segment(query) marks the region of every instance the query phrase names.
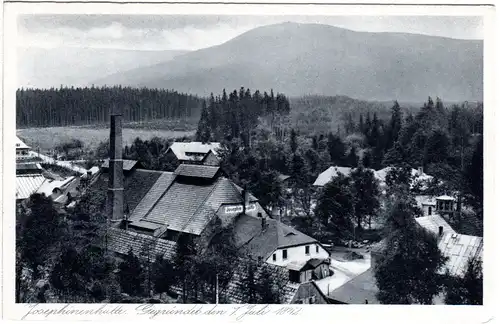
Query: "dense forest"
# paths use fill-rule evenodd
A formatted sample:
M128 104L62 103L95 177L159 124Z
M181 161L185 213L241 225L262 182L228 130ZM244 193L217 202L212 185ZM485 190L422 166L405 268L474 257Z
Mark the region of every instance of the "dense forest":
M158 119L166 119L199 118L201 106L203 100L194 96L169 90L121 87L107 87L75 88L69 88L49 89L45 90L35 89L18 89L16 96L16 122L18 128L29 127L46 127L106 124L109 120L109 110L112 105L123 107L124 122L148 121Z
M222 95L218 96L211 95L208 106L204 103L201 114L196 136L199 141L219 141L223 139L241 137L244 144L248 146L251 133L259 123L259 118L265 118L269 125L273 128L277 123L280 117L284 115L288 115L290 111L290 104L288 99L282 94L274 95L272 88L269 95L266 91L262 94L257 90L252 94L250 90L242 87L239 91L235 90L228 96L224 88Z

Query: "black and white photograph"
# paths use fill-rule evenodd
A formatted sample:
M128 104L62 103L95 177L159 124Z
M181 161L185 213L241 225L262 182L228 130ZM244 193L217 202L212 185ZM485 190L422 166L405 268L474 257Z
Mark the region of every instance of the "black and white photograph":
M485 102L485 17L478 15L352 15L321 12L315 15L281 14L272 9L266 14L234 14L26 13L15 17L15 92L11 115L15 115L15 138L3 149L15 157L15 215L11 215L15 240L15 277L15 304L300 304L483 305L484 223L493 210L485 209L483 153L485 138ZM3 191L14 191L14 184L4 183Z

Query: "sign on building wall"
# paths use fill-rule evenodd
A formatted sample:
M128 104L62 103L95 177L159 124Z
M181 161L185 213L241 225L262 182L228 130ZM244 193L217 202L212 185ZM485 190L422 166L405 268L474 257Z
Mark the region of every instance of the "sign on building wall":
M241 205L234 205L232 206L226 206L224 209L224 213L227 214L234 214L243 212L243 206ZM253 204L247 204L246 206L246 210L247 212L254 211L258 208L257 207L255 203L251 203Z

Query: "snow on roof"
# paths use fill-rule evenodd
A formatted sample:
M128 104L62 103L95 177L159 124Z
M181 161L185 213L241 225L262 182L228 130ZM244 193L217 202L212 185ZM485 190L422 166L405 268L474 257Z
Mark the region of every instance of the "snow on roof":
M218 142L209 143L195 142L174 142L169 148L175 155L179 160L199 160L203 158L210 150L217 156L217 150L219 150L221 146Z
M355 168L345 167L332 166L325 171L320 174L317 178L313 185L316 186L323 186L327 184L332 179L340 174L341 174L345 176L349 176L353 169Z
M452 276L463 276L466 271L469 259L481 260L483 251L483 237L464 235L453 233L445 233L442 237L438 244L439 249L441 250L445 257L449 258L446 264L445 269L449 270Z
M16 140L15 145L16 145L16 149L29 149L30 147L26 145L23 141L16 136Z

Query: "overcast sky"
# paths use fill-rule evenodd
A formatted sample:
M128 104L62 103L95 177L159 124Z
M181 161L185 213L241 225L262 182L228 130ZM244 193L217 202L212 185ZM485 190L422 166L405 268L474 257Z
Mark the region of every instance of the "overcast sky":
M294 22L327 24L359 31L382 32L404 32L467 39L483 39L483 25L481 17L414 16L410 17L382 16L225 16L187 16L97 15L22 15L18 21L18 46L53 48L64 46L100 48L114 48L156 50L194 50L220 44L242 33L259 26L289 21Z

